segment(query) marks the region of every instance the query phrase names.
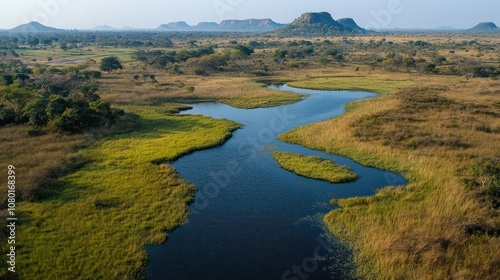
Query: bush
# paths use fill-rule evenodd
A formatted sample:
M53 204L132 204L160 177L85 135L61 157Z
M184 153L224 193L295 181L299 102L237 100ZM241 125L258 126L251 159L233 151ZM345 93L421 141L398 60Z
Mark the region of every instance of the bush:
M38 97L40 98L35 98L30 101L26 105L23 110L24 111L24 115L28 120L29 124L35 127L41 127L47 124L48 120L49 120L46 111L47 106L49 102L48 100L42 97Z
M46 108L46 113L48 117L48 118L52 119L63 114L65 110L69 107L70 107L70 103L65 99L63 97L56 95L50 96L50 100Z
M465 181L467 186L472 189L479 189L483 193L491 198L495 207L497 208L500 207L500 158L491 158L489 159L484 159L470 166L469 171L469 177Z
M5 108L4 105L0 104L0 126L2 126L15 122L16 118L16 115L14 111L8 108Z
M92 110L98 115L108 119L112 119L114 118L113 114L114 116L113 112L109 103L100 101L98 100L99 101L90 102L89 105L91 110Z
M202 76L206 75L206 71L202 69L195 69L194 72L197 76L198 75Z
M50 126L56 130L60 132L71 132L73 133L80 132L83 128L84 127L82 123L81 118L77 109L73 108L67 108L61 116L56 118L51 122Z

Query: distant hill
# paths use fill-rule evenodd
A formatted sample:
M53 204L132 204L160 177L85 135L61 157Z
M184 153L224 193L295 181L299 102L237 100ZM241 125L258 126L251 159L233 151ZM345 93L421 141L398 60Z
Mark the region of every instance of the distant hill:
M195 26L193 27L194 31L217 31L219 28L219 24L215 22L200 22Z
M353 29L351 30L360 31L364 31L366 30L362 28L351 18L341 18L343 19L338 19L337 22L344 26Z
M277 23L270 19L248 19L246 20L226 20L222 21L219 25L219 30L224 31L252 32L266 32L275 30L286 25Z
M99 31L115 31L118 29L113 27L112 27L108 25L105 25L101 26L97 26L92 29L92 30Z
M190 31L194 28L186 23L187 22L181 21L177 21L179 22L172 22L167 24L168 27L176 31Z
M57 32L66 31L65 30L48 27L37 22L34 21L29 23L20 25L12 29L8 30L9 32L16 33L53 33Z
M318 13L305 13L295 20L290 24L282 28L275 31L277 35L286 37L297 36L309 37L314 36L332 36L348 34L355 33L360 33L360 30L355 30L347 26L345 26L334 20L331 15L327 12L322 12Z
M488 33L493 32L500 32L500 28L498 28L496 24L492 22L482 22L467 31L474 32L484 32Z
M133 27L127 25L123 27L122 26L121 30L126 31L131 31L144 30L144 29Z
M167 24L161 24L160 26L156 28L156 30L161 31L175 31L174 29Z
M214 22L202 22L195 26L191 26L186 23L182 21L165 24L160 25L156 30L163 31L213 31L236 32L266 32L270 31L275 30L284 26L283 24L279 24L275 22L270 19L248 19L246 20L225 20L218 24Z

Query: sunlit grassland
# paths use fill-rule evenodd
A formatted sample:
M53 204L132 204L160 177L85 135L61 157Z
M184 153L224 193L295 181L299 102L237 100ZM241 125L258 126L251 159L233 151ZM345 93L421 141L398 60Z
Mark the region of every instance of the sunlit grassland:
M98 62L102 57L115 56L125 61L129 60L135 49L131 48L94 47L64 50L57 48L50 47L45 49L28 49L19 51L22 60L30 64L40 63L41 64L67 65L83 62L83 61L92 59Z
M28 49L21 52L22 60L31 65L40 64L73 65L94 60L95 64L90 63L91 67L97 70L101 58L109 56L117 56L124 65L124 70L119 70L111 74L104 74L100 91L101 97L105 100L115 103L126 104L130 102L144 104L156 104L171 101L186 103L202 102L211 101L224 103L235 107L247 109L278 106L293 103L301 100L301 95L269 90L256 79L245 75L241 76L231 73L213 73L208 76L186 75L173 75L168 72L149 68L134 61L131 57L136 50L132 48L91 47L87 49L77 49L64 51L56 48L42 49ZM149 79L143 80L143 75L149 75L154 73L157 83ZM139 75L139 79L134 79L135 75ZM48 61L49 56L52 60Z
M341 183L355 181L358 177L348 167L339 165L331 161L323 159L319 157L307 156L285 152L274 152L273 156L283 168L304 177L327 181L333 183Z
M166 231L170 231L186 221L188 213L187 204L193 200L196 188L182 179L178 173L166 163L188 152L221 144L240 126L230 121L198 116L166 115L158 108L128 106L127 111L139 114L137 131L111 136L80 152L90 163L77 171L58 180L49 195L41 202L26 202L20 205L21 227L17 237L23 244L18 247L19 274L22 279L138 279L144 277L144 267L147 257L144 245L163 242L166 237Z
M410 182L408 187L382 189L375 197L345 199L337 202L342 208L326 215L325 221L330 230L339 237L350 241L356 253L355 257L359 274L369 279L497 279L500 273L498 266L500 241L497 235L488 235L487 231L471 234L467 229L471 227L497 227L500 223L498 212L486 201L477 198L477 194L464 188L461 177L468 166L479 159L499 156L500 134L490 131L499 131L498 107L493 105L500 102L495 92L500 85L495 79L475 79L467 81L464 77L422 77L392 73L389 79L385 73L380 74L375 72L368 77L357 79L336 77L304 80L291 84L295 86L328 89L361 89L383 93L379 97L350 104L347 114L334 119L302 127L280 136L281 140L350 157L364 164L403 173Z
M173 101L185 103L204 102L208 101L224 103L234 107L243 108L271 107L293 103L301 100L302 96L298 94L275 91L267 89L264 84L259 83L250 77L238 76L231 77L224 74L215 74L208 76L185 75L175 76L164 73L157 73L156 77L157 83L153 83L148 79L146 83L141 79L138 81L133 79L133 75L147 73L138 66L132 63L123 70L120 70L118 75L106 75L102 82L102 98L111 102L125 104L131 102L145 104L153 104L166 101ZM193 91L189 91L190 87Z
M33 199L35 189L42 185L50 184L51 179L60 174L70 171L76 166L82 163L82 159L76 152L79 146L87 139L87 135L65 135L47 134L34 138L26 136L27 127L22 126L0 128L0 168L7 170L7 165L14 165L19 176L16 177L17 189L17 195L19 199ZM7 185L7 177L0 177L0 184ZM0 201L5 201L7 193L3 192L0 195Z
M408 80L408 77L400 76L395 78L394 75L389 75L379 74L385 76L383 77L375 75L350 75L342 76L341 74L336 76L316 77L311 79L292 82L289 83L290 86L301 88L320 90L357 90L374 92L382 94L393 92L395 89L415 85L415 82Z
M23 221L19 231L21 279L131 279L144 277L145 250L143 244L160 242L165 239L165 233L186 221L187 211L185 206L194 196L195 187L187 183L168 165L159 165L191 151L222 143L236 127L233 123L200 117L167 115L179 110L178 105L164 105L165 101L190 102L216 101L242 108L268 107L296 102L301 99L300 95L269 90L253 76L235 71L218 72L205 76L171 74L167 71L148 68L130 59L134 49L99 48L91 46L90 50L22 50L22 59L32 65L39 63L72 64L80 60L95 59L90 68L97 70L100 58L113 55L120 57L125 68L109 74L104 72L99 93L102 99L140 116L135 122L135 131L110 136L76 153L88 136L65 136L50 134L35 138L27 138L23 127L9 127L0 129L0 158L3 163L17 165L21 185L28 175L30 182L52 177L82 168L56 182L48 182L44 201L23 203ZM470 225L499 225L500 221L489 206L464 189L460 179L461 169L480 158L499 156L499 134L484 131L500 131L500 119L491 114L483 114L481 110L498 113L498 80L474 79L468 81L461 77L432 76L382 71L359 65L347 65L341 69L334 64L320 68L275 70L269 81L290 81L292 86L315 89L362 90L380 93L380 97L348 104L348 114L338 118L298 129L281 137L283 140L350 157L364 164L403 173L412 182L407 188L385 189L372 198L360 198L338 201L344 210L330 213L324 220L335 234L352 242L361 274L370 278L395 279L498 279L498 237L468 234L464 229ZM409 106L403 96L420 87L466 106L423 110L408 118L401 106ZM156 74L157 84L141 77L152 73ZM474 112L474 106L466 104L477 104L487 107ZM385 38L401 42L408 38ZM478 51L471 51L468 56L476 56ZM432 143L432 139L439 139L441 144ZM495 58L494 53L484 53Z

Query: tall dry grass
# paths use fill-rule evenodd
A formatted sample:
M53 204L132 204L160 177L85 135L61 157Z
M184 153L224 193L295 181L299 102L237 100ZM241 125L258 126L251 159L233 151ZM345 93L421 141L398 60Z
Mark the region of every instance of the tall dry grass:
M16 168L16 188L18 199L31 200L35 199L42 194L44 187L49 187L53 180L79 167L85 160L75 153L78 148L84 141L87 137L84 135L70 135L48 134L37 137L27 137L26 126L17 126L0 128L0 169L6 171L8 166L13 164ZM7 192L0 192L0 201L2 205L5 203ZM0 185L6 185L7 181L7 176L0 176Z
M500 156L499 116L500 110L497 105L500 99L497 93L499 82L491 79L474 79L468 81L461 77L423 77L392 73L392 77L402 77L418 86L389 89L385 94L375 99L358 102L350 106L349 112L342 117L300 128L282 136L283 140L347 156L366 164L401 172L410 180L409 186L403 188L385 189L372 198L357 198L339 201L342 210L332 211L324 219L332 232L350 241L355 251L360 275L369 279L496 279L500 277L499 233L500 225L499 210L492 207L491 203L477 192L466 189L462 180L467 167L480 159ZM385 73L372 72L368 79L350 80L351 88L374 89L373 80L386 81ZM327 86L329 78L331 88L338 88L339 76L318 80L321 87ZM312 86L316 80L311 79L297 85ZM429 97L438 97L437 102L426 102ZM343 88L348 89L349 85L344 83Z

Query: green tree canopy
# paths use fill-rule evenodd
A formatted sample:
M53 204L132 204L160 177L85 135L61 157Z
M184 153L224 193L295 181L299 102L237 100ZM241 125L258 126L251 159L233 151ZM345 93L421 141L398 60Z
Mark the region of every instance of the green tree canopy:
M122 69L123 69L123 67L121 63L117 57L113 56L101 59L100 70L110 73L115 70Z

